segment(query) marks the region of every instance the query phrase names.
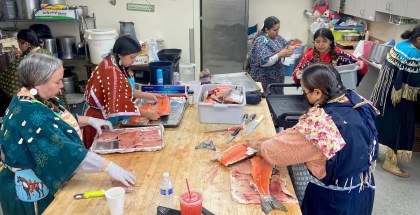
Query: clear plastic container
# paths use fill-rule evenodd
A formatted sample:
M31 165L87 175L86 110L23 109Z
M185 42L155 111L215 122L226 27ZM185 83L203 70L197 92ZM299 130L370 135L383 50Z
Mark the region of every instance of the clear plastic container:
M188 83L191 81L195 81L195 64L191 63L181 63L179 64L180 78L181 78L180 80L184 83Z
M169 177L169 173L168 172L164 172L163 175L163 180L160 184L160 194L161 196L159 205L164 207L173 208L174 208L173 185Z

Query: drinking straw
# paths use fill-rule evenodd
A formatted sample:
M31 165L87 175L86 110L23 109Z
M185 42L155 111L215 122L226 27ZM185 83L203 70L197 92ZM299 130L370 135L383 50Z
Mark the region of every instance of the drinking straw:
M186 182L189 195L190 199L192 198L191 195L189 186L188 181L186 178Z

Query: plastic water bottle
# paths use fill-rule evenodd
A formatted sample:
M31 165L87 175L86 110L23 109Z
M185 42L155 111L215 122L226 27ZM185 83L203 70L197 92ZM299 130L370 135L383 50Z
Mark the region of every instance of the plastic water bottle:
M169 173L168 172L164 172L163 175L163 180L160 184L160 196L161 194L160 204L158 205L170 208L174 208L173 185L169 177Z
M157 69L157 85L163 85L163 73L162 69Z
M173 75L173 85L177 85L179 81L179 76L180 78L179 73L180 72L174 72Z

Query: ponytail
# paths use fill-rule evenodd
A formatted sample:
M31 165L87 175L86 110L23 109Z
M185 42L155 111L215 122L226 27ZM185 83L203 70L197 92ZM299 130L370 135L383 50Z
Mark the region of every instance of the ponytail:
M406 30L402 35L401 33L401 38L404 39L410 39L413 32L409 30Z
M401 38L404 39L412 41L410 42L415 42L418 37L420 37L420 25L417 25L412 31L408 30L406 30L402 35L401 33Z

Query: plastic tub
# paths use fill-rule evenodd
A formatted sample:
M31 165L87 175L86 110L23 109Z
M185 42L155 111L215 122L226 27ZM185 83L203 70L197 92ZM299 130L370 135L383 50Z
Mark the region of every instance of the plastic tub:
M358 33L358 31L354 30L339 30L329 29L332 31L333 35L335 41L342 41L343 39L343 34L356 33Z
M191 81L195 81L195 64L191 63L180 63L179 66L180 76L180 80L184 83L188 83Z
M180 57L182 50L180 49L162 49L157 53L159 60L164 61L169 61L173 62Z
M246 103L245 89L241 86L227 85L205 84L201 86L198 96L197 96L196 100L198 104L199 119L201 123L234 124L241 124L242 122L243 114L244 110L243 110ZM202 96L204 91L212 89L218 86L228 86L233 88L237 87L241 88L242 94L244 95L242 104L211 104L202 102Z
M357 81L357 71L359 68L357 65L353 64L347 64L349 65L337 66L335 67L339 73L341 77L342 82L347 89L356 89Z
M87 39L89 47L90 57L92 63L95 64L99 64L106 55L107 54L111 51L118 35L116 30L114 29L109 28L106 28L102 29L96 29L86 30L85 33L84 38Z
M149 63L150 79L150 84L155 85L157 84L157 69L162 69L163 75L163 85L171 85L172 83L173 74L171 73L173 72L172 69L173 63L169 61L155 61L157 62L153 62Z

